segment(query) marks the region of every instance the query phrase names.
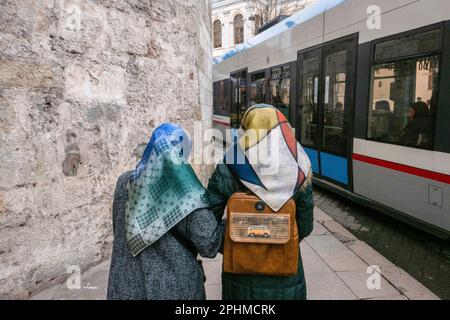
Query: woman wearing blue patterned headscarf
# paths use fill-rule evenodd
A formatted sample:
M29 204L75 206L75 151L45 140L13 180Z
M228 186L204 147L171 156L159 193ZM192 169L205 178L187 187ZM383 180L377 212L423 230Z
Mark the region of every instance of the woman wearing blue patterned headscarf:
M202 267L197 260L197 253L204 257L214 257L222 246L225 224L217 219L209 208L208 199L204 189L187 160L191 150L191 140L183 129L173 124L167 123L156 128L135 170L122 175L117 182L113 205L113 221L114 241L108 288L107 299L205 299Z

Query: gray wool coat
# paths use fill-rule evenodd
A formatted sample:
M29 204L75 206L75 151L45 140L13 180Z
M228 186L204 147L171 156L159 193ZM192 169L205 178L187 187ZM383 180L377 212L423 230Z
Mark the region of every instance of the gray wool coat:
M136 257L133 257L126 241L125 218L125 203L128 195L127 186L131 172L128 172L119 177L116 187L113 204L113 231L114 235L113 250L108 283L107 299L114 300L200 300L205 299L205 292L201 268L193 254L174 237L170 232L166 234ZM194 245L201 257L214 258L223 245L223 239L225 227L224 221L219 223L212 210L200 209L195 211L185 218L174 227L180 233Z

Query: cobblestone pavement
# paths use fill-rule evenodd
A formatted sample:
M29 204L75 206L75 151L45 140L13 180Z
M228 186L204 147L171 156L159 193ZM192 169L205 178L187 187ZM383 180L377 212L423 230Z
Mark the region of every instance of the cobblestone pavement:
M404 270L437 295L443 299L450 299L450 241L439 239L378 212L356 204L322 189L315 187L315 203L326 213L345 227L360 240L365 242L393 263Z

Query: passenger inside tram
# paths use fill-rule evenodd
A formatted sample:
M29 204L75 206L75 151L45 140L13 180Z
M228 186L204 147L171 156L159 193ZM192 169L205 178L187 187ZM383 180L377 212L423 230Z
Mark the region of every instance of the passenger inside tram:
M372 115L372 130L373 130L372 134L373 138L382 139L386 140L390 137L388 136L392 123L392 115L391 108L390 104L388 100L380 100L375 103L375 109Z
M382 101L377 101L375 105L375 110L378 111L389 111L391 110L389 101L385 100L380 100Z
M430 111L427 104L423 101L419 101L412 104L411 105L408 112L408 117L409 121L403 130L401 138L401 142L408 146L426 146L431 143L431 137L430 130L431 126L430 121Z
M405 60L400 58L394 62L375 64L372 73L371 107L369 111L369 131L368 138L387 143L422 149L432 149L435 126L438 90L437 84L439 73L439 56L434 55L426 57L414 58Z

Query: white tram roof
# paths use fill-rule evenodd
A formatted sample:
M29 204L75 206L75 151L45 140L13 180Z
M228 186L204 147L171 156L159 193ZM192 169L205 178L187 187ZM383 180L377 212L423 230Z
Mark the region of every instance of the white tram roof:
M269 39L279 35L284 32L309 20L339 5L348 0L320 0L313 3L313 4L280 22L270 28L241 44L219 57L213 59L213 64L218 64L236 55L236 54L246 50L264 42Z
M303 50L352 34L358 34L358 44L366 43L380 38L440 22L450 20L449 0L318 0L308 7L233 49L233 50L214 60L213 73L213 82L229 78L231 72L246 68L249 73L290 62L296 60L298 51ZM372 9L377 7L379 11L376 15L380 20L381 24L379 28L369 28L367 23L373 14Z

